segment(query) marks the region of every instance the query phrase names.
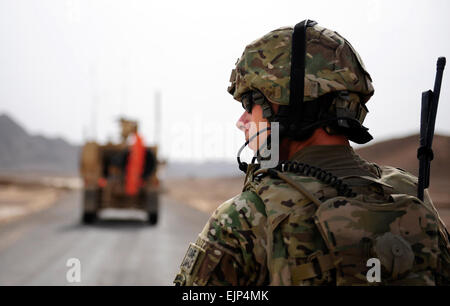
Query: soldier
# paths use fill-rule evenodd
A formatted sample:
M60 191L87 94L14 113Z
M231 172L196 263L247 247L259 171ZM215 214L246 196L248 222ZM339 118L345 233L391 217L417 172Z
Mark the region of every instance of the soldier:
M195 244L191 243L174 282L178 285L359 285L375 284L396 285L423 285L448 284L450 280L450 247L447 231L427 193L423 202L417 198L417 178L400 169L368 162L356 154L349 144L349 140L358 143L367 143L373 138L362 124L367 112L366 103L374 92L370 76L357 52L342 36L311 21L304 21L295 26L276 29L247 46L232 73L228 90L237 101L241 102L245 111L236 125L245 132L247 143L256 153L259 161L263 160L260 155L261 142L255 136L263 136L270 145L271 130L258 128L258 123L279 123L279 156L282 161L274 168L264 168L258 163L247 164L239 162L246 175L242 192L219 206L201 232ZM256 125L258 133L251 136L249 126Z

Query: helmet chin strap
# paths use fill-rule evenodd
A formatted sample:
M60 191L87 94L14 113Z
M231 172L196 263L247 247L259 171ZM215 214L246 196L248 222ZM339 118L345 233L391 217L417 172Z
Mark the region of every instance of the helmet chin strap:
M248 168L248 164L245 162L241 162L240 156L244 148L255 138L260 134L267 131L271 129L270 126L259 131L253 135L244 143L238 151L237 156L237 161L239 165L239 169L245 173L246 173ZM263 148L266 144L268 140L267 138L262 146L258 148L256 153L253 157L251 163L253 164L257 158L259 162L260 157L259 153L261 148ZM268 135L268 139L270 136L271 135Z

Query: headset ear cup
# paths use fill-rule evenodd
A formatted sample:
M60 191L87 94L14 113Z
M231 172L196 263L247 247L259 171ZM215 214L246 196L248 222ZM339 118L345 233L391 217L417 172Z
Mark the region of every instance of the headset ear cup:
M243 162L239 164L239 169L245 173L246 173L248 168L248 164L245 162Z
M271 122L278 122L279 124L279 135L280 139L285 136L289 135L289 124L288 120L289 112L289 106L287 105L280 105L280 106L277 113L273 116Z

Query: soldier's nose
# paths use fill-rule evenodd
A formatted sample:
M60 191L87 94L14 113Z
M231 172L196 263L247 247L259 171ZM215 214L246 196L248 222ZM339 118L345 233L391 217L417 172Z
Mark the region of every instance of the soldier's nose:
M248 114L245 110L243 113L236 123L237 128L241 130L241 131L245 131L246 127L246 126L250 121L249 112Z

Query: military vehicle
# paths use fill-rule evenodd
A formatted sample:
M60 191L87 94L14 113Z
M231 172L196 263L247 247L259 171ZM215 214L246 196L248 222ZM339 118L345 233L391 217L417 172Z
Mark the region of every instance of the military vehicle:
M97 218L99 211L106 208L123 209L128 209L132 208L146 211L148 216L148 222L153 225L157 223L158 211L159 181L157 175L157 146L147 147L143 145L142 139L138 133L138 123L134 121L121 118L119 122L121 126L121 142L114 144L110 142L104 145L93 142L87 142L81 150L80 171L84 184L84 192L82 212L82 223L87 224L93 223ZM130 140L135 142L128 144Z

